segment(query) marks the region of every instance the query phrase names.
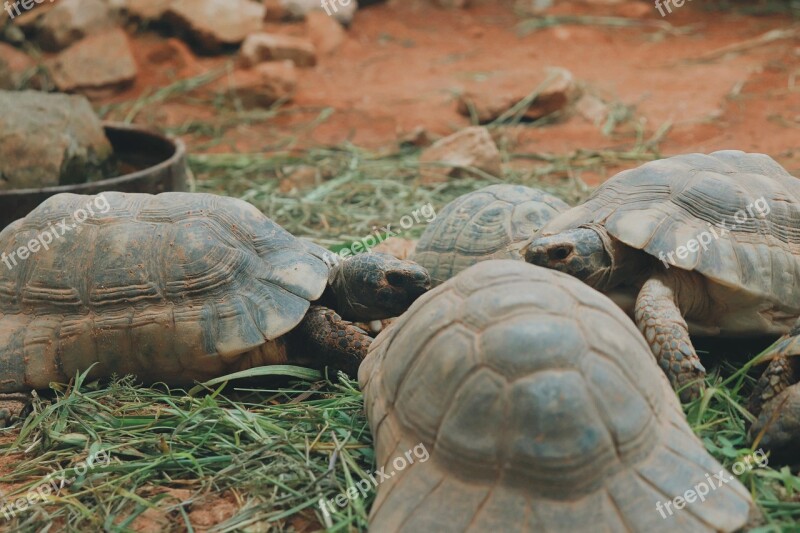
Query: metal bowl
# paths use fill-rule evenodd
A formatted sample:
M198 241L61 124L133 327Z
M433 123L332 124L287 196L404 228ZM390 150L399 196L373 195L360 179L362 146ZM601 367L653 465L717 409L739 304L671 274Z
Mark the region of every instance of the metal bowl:
M104 128L120 167L125 173L117 177L87 183L31 189L20 189L0 192L0 230L14 221L25 216L49 197L61 193L69 193L91 195L107 191L136 192L156 194L161 192L185 190L187 177L186 152L183 142L136 126L116 123L105 123Z

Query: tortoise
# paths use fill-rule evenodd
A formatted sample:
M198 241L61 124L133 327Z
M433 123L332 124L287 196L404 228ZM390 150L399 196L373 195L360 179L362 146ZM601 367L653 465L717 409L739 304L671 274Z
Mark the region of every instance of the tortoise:
M757 418L748 431L751 442L757 441L765 448L771 450L771 456L778 460L797 464L797 450L800 443L800 356L800 320L798 320L789 333L760 355L760 361L769 360L770 364L757 383L750 398L748 408Z
M655 356L684 401L698 397L703 389L705 371L688 336L764 337L785 334L800 314L800 182L767 155L728 150L706 154L687 154L656 161L620 173L607 181L584 203L552 219L532 239L525 251L525 261L571 274L610 296L629 312L648 341Z
M759 515L748 492L735 478L720 487L701 490L698 483L724 471L689 428L677 399L634 324L607 297L568 275L513 260L490 260L476 264L418 299L407 312L375 339L359 372L369 421L374 436L378 473L384 475L370 514L370 531L441 531L662 531L734 531ZM694 488L708 495L680 509L673 502Z
M45 388L53 381L63 382L94 364L90 377L135 374L142 380L184 385L256 366L284 363L341 370L354 377L372 339L348 322L397 316L430 287L429 277L423 267L383 254L362 254L337 263L329 261L323 248L297 239L250 204L237 199L198 193L129 194L109 192L94 196L62 194L51 197L26 216L0 231L0 278L0 392L9 393Z
M488 259L522 259L521 245L546 222L569 207L565 202L543 191L519 185L496 184L459 196L443 208L436 219L429 224L419 239L413 259L430 272L433 286L438 285L473 264Z

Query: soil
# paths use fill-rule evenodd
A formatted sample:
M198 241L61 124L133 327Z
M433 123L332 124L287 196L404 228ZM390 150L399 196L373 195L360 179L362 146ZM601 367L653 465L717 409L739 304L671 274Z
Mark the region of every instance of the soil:
M547 67L565 67L591 92L610 102L634 107L634 122L608 137L596 125L576 117L545 127L523 127L515 129L516 152L565 152L633 145L633 123L641 121L648 136L669 123L671 128L660 148L665 155L733 148L770 154L795 174L799 174L800 92L793 84L800 65L800 47L796 36L730 54L714 53L757 38L770 31L790 27L791 19L779 16L757 17L705 10L701 4L687 4L663 19L649 2L596 5L563 1L547 14L626 17L634 26L613 28L591 25L560 25L520 36L520 19L510 2L484 2L467 10L443 10L420 0L376 5L359 11L341 48L322 58L316 68L300 69L297 96L275 120L232 128L212 151L268 152L285 141L285 131L292 127L296 147L349 143L377 150L396 145L398 139L419 127L442 136L470 124L468 119L456 113L456 95L464 90L499 83L526 95L542 80ZM230 61L230 57L197 57L180 41L147 31L133 37L141 74L131 89L99 104L130 99L183 77L212 71ZM180 99L140 114L136 121L175 126L188 120L214 117L215 109L190 104ZM266 30L302 36L304 24L265 23ZM652 25L666 22L687 34L675 35L655 29ZM326 120L317 120L325 108L334 111Z

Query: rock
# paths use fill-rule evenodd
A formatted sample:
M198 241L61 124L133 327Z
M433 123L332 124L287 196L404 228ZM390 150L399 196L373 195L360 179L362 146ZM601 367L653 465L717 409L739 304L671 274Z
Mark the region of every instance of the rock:
M174 0L127 0L126 5L126 9L129 15L134 18L147 21L152 20L158 20L162 18Z
M559 111L565 108L576 100L580 92L570 72L565 69L555 69L544 81L537 85L532 86L528 93L522 94L516 87L510 90L497 87L487 83L478 90L466 91L459 98L457 106L458 112L463 115L469 117L475 116L480 123L486 123L495 120L531 94L537 87L546 83L522 115L526 119L535 120Z
M101 123L84 97L28 91L12 92L0 91L0 109L4 110L0 115L0 190L43 187L92 181L105 177L112 167L112 147L105 135Z
M422 152L419 161L421 167L420 171L423 183L433 183L446 181L446 177L463 177L472 174L467 167L471 167L498 177L502 176L502 169L500 153L488 130L483 127L475 126L466 128L445 138L441 139ZM423 165L427 163L441 163L441 166Z
M269 107L281 100L288 101L293 97L297 84L297 76L294 64L290 61L262 63L249 70L237 70L228 78L221 80L224 86L218 85L218 88L228 91L233 91L247 108Z
M116 22L112 9L105 0L59 0L52 9L46 12L37 23L36 40L43 49L51 51L60 51L88 35L114 26Z
M251 0L175 0L166 12L165 17L178 31L185 32L198 47L207 52L218 52L227 47L238 45L250 34L261 30L265 11L264 5Z
M575 104L575 111L583 118L589 122L599 126L607 119L609 112L608 106L599 98L590 94L584 94Z
M340 24L334 19L321 11L310 11L306 17L306 23L307 33L310 39L318 53L324 55L330 54L339 48L345 39L345 31Z
M310 40L286 35L262 33L253 33L246 38L240 49L240 62L247 67L267 61L276 61L289 60L299 67L307 67L316 65L316 50Z
M358 4L357 0L279 0L284 11L290 18L304 18L310 13L316 10L321 10L327 15L331 16L342 24L346 26L350 25L358 8Z
M6 88L19 88L25 86L29 86L37 89L41 88L43 79L38 74L38 66L36 61L26 53L8 44L0 42L0 63L5 64L10 76L11 81L13 85Z
M126 33L119 28L92 35L71 46L46 63L49 69L54 82L59 90L66 92L79 92L91 96L100 95L126 87L134 81L137 75L137 68Z

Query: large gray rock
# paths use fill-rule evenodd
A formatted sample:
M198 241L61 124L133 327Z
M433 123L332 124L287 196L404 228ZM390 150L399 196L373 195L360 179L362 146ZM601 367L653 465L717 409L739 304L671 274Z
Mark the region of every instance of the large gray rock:
M227 47L240 44L249 34L261 31L265 14L265 5L249 0L175 0L166 12L165 17L176 29L185 33L202 49L208 52L217 52Z
M112 147L105 135L101 123L84 97L29 91L14 92L0 91L0 150L0 190L43 187L92 181L105 177L113 166Z
M112 27L116 24L113 8L106 0L59 0L52 9L46 12L40 19L37 25L37 42L46 50L57 51L65 48L94 32Z

